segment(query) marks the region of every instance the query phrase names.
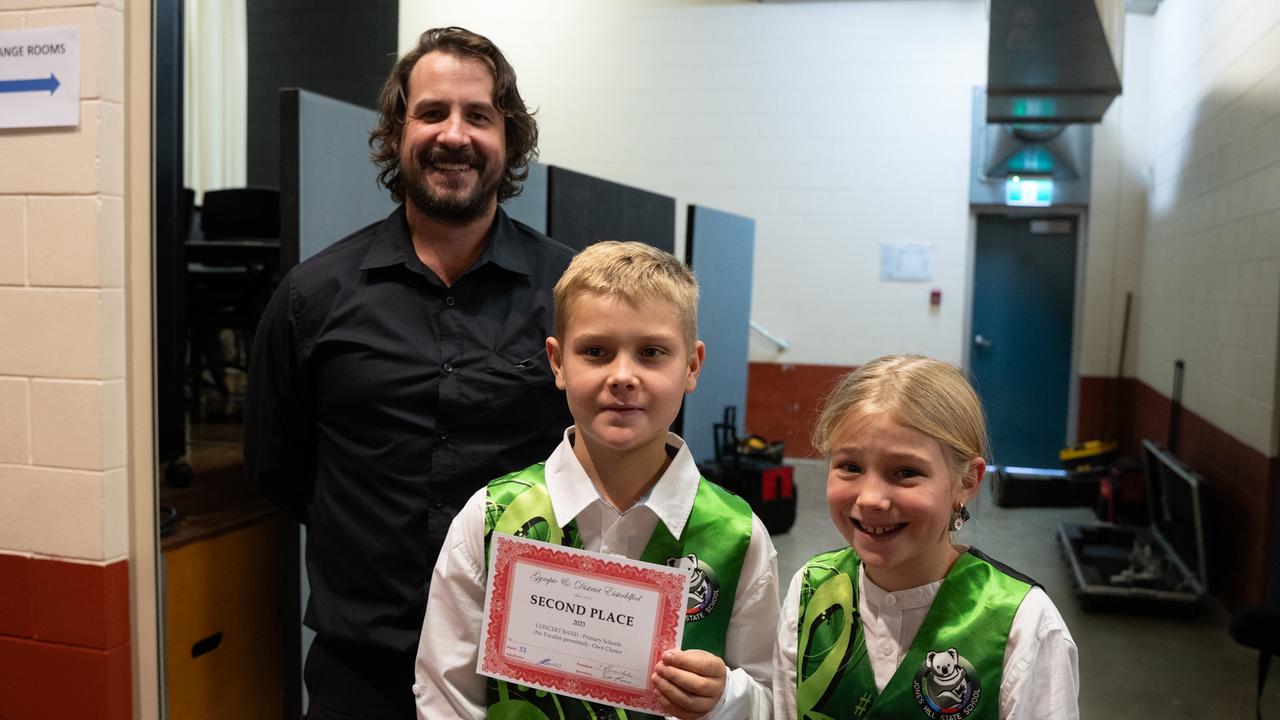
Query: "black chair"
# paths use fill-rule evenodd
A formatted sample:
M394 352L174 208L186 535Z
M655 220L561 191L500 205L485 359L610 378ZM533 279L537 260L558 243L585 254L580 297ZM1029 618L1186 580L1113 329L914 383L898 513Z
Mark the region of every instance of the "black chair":
M1258 606L1243 606L1233 613L1229 629L1229 633L1235 641L1242 645L1259 651L1259 657L1257 679L1257 718L1261 720L1261 699L1272 655L1280 654L1280 609Z
M280 218L278 190L274 188L250 187L207 191L200 209L199 236L188 241L187 288L190 341L189 353L192 400L199 404L205 368L209 370L215 387L223 398L229 395L225 372L229 367L247 371L248 353L257 324L276 281ZM230 359L223 351L219 331L232 329L235 339L235 351ZM273 242L277 252L271 252Z
M256 187L248 187L208 191L204 194L200 227L205 240L231 239L235 240L262 239L278 240L280 233L279 192L278 188Z

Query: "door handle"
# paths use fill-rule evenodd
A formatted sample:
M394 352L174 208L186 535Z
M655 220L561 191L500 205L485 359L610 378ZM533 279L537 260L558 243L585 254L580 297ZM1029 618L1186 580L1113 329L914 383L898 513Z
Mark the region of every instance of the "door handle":
M973 341L976 346L985 349L989 349L993 347L993 343L988 339L984 338L981 334L976 334Z

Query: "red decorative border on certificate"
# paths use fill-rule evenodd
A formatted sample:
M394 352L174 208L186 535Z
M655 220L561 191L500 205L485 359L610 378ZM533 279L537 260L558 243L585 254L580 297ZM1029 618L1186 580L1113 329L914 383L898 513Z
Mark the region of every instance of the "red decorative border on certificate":
M518 682L611 705L623 705L662 714L663 710L659 693L648 680L644 691L506 658L506 620L509 616L512 587L511 573L517 562L522 561L567 569L578 573L659 592L658 623L654 631L653 649L649 669L653 667L668 649L678 649L677 638L686 604L684 578L665 572L564 551L555 545L531 541L518 541L510 537L495 533L493 537L493 585L490 596L489 617L482 670L514 679Z

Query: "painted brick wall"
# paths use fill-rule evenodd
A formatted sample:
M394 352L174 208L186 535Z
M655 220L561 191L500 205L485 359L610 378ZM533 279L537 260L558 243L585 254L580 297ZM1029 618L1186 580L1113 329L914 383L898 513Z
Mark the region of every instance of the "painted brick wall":
M1128 15L1125 24L1124 91L1095 133L1095 178L1090 213L1078 423L1079 438L1117 437L1135 454L1141 437L1167 440L1175 359L1186 360L1182 402L1185 408L1177 455L1207 479L1210 566L1214 590L1230 605L1263 602L1280 577L1275 521L1280 422L1277 418L1277 344L1280 340L1280 5L1270 0L1163 2L1155 16ZM1125 292L1134 293L1124 381L1116 382Z
M15 29L71 25L81 28L81 116L79 128L0 131L0 258L0 388L0 500L0 549L102 562L127 555L124 413L123 190L123 12L118 8L94 6L0 12L0 27Z
M1146 224L1148 187L1147 178L1151 96L1150 79L1152 18L1140 15L1126 15L1124 22L1123 94L1115 99L1100 124L1094 126L1091 195L1085 234L1086 241L1080 341L1079 372L1082 376L1114 375L1119 368L1124 324L1125 293L1137 294L1141 273L1142 249ZM1132 376L1136 363L1136 309L1132 309L1125 356L1125 374Z
M1150 196L1136 317L1138 336L1136 377L1164 396L1171 395L1174 360L1185 359L1184 406L1267 457L1280 454L1277 438L1277 344L1280 339L1280 4L1270 0L1164 3L1155 17L1151 45Z
M49 0L12 0L0 12L0 31L71 25L80 28L80 121L79 128L0 130L0 288L0 454L0 717L26 720L30 718L131 717L127 483L125 423L124 250L124 14L122 1L95 3Z
M16 720L90 718L121 720L132 717L130 665L128 572L127 561L105 564L70 562L60 559L0 554L0 717Z
M1080 396L1079 437L1115 439L1121 443L1121 452L1138 459L1143 438L1152 438L1165 445L1176 442L1176 455L1206 480L1203 490L1210 589L1232 608L1242 604L1267 603L1272 574L1270 563L1274 551L1267 539L1273 537L1272 517L1276 503L1277 458L1264 455L1188 408L1181 412L1177 437L1170 438L1172 400L1140 380L1088 377L1082 379Z

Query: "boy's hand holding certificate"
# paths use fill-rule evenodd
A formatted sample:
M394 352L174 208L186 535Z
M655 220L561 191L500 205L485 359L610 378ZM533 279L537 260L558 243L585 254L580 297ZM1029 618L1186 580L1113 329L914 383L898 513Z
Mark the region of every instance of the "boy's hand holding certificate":
M659 714L663 712L661 695L650 680L653 668L666 650L679 650L682 640L688 578L685 570L494 533L492 540L482 634L477 671L483 675L597 702Z

